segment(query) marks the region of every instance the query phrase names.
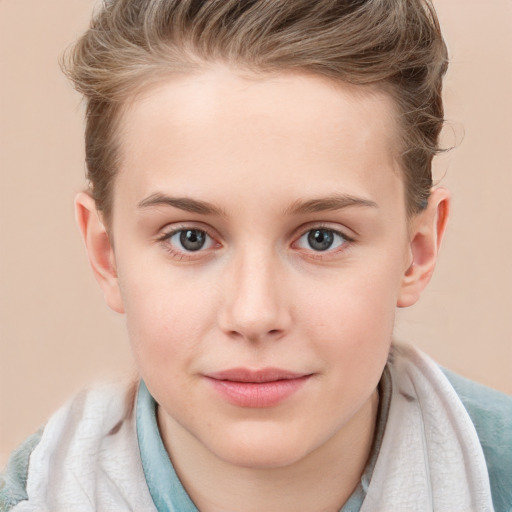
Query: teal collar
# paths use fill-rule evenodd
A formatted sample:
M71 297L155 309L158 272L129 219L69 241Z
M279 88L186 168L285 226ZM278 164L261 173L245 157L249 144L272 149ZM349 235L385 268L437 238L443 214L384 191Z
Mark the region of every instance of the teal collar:
M151 495L158 512L199 512L183 487L176 473L162 441L158 427L156 411L156 403L141 379L137 398L136 415L137 435L144 474ZM339 512L359 512L365 497L381 444L386 424L391 396L391 381L388 368L386 366L379 385L379 407L374 440L366 468L359 484L343 507Z
M166 451L158 429L156 411L156 403L141 379L137 398L136 415L137 435L144 473L149 490L158 512L199 512L183 487L177 475Z

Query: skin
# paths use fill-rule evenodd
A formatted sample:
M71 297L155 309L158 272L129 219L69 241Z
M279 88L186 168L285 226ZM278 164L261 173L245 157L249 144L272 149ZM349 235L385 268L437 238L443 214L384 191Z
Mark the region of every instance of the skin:
M337 511L353 491L365 466L372 440L378 401L376 388L388 356L396 308L414 304L431 277L447 218L449 195L444 189L434 190L426 210L412 219L407 219L400 167L396 156L399 145L393 101L387 95L298 73L251 76L218 65L196 74L165 81L128 104L121 121L121 164L115 184L112 224L107 231L90 196L83 192L76 197L77 217L94 271L111 309L126 314L131 345L140 374L158 403L158 420L164 444L188 493L201 511ZM296 393L268 408L233 405L213 387L208 376L214 372L239 367L254 369L276 367L308 376ZM205 246L199 251L187 251L180 242L180 229L198 230L207 234ZM333 237L333 246L321 252L307 238L314 229Z

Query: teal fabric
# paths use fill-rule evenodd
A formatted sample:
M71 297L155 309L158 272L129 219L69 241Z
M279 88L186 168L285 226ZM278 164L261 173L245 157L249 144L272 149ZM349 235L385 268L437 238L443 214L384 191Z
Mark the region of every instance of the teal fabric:
M496 512L512 512L512 397L482 385L443 369L443 371L451 383L465 407L475 426L485 457L489 475L494 508Z
M21 444L15 452L13 452L9 459L4 473L0 477L0 512L7 512L21 501L29 499L26 492L26 485L27 481L30 455L40 441L44 429L40 429Z
M156 417L156 404L143 381L141 381L137 400L137 431L140 453L145 476L150 492L158 512L176 511L183 512L198 512L182 485L173 467L162 441L158 428ZM379 408L375 435L368 463L360 483L339 512L359 512L366 493L380 448L385 428L391 397L391 379L387 367L379 386Z
M163 444L158 428L156 414L156 404L146 387L145 383L141 380L137 397L136 414L137 435L144 473L150 493L158 512L199 512L184 489L173 467Z
M459 376L447 370L443 370L459 396L474 424L484 452L489 473L495 512L512 512L512 397L486 387ZM137 434L144 472L152 498L159 512L198 512L178 478L165 449L159 433L156 417L156 404L141 380L137 402ZM26 486L30 455L40 441L42 434L42 429L29 438L11 455L5 471L0 477L0 512L8 512L19 502L27 499ZM358 487L340 512L358 512L365 497L385 426L389 404L385 397L391 394L383 378L380 392L381 398L376 436L367 468Z

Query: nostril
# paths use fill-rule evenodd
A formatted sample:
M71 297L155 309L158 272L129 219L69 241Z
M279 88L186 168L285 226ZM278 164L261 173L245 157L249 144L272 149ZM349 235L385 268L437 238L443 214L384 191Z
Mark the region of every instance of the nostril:
M231 330L227 332L228 336L232 339L246 339L250 341L258 341L266 339L271 339L276 340L280 338L283 334L283 329L272 329L266 332L264 329L256 332L247 330L243 331Z

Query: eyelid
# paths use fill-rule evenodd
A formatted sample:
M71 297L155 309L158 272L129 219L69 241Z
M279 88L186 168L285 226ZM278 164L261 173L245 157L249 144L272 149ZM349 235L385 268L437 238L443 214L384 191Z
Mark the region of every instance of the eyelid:
M215 246L220 247L221 245L216 234L212 234L212 229L200 223L192 222L187 223L185 222L165 226L161 231L163 232L157 236L156 241L163 245L165 249L172 257L181 261L188 261L203 258L210 254L215 247ZM169 242L172 237L181 232L187 230L195 230L204 232L213 242L213 246L205 249L201 249L194 251L181 250Z
M190 230L196 230L201 231L207 234L211 239L217 240L219 237L216 232L213 231L213 229L199 222L195 222L181 222L169 224L160 229L156 239L159 241L164 241L168 239L177 233L181 231Z
M340 226L339 224L326 222L316 222L314 221L301 226L297 230L296 228L293 238L295 241L302 237L305 234L312 230L319 229L323 229L331 231L336 233L340 235L348 241L353 242L356 237L352 229Z
M338 254L344 252L350 248L355 240L353 236L347 234L348 228L341 230L339 225L333 226L332 224L324 222L311 222L299 228L293 238L292 248L306 235L311 231L316 230L323 230L330 231L342 237L346 241L339 246L332 249L329 248L324 251L316 251L311 248L309 249L296 247L296 249L306 254L310 257L316 259L327 259L331 257L335 257Z

